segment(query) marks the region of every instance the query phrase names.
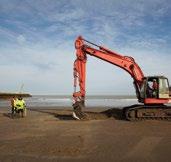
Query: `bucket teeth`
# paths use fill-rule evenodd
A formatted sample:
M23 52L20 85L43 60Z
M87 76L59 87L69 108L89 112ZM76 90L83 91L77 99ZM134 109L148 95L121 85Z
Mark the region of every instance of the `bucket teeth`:
M84 107L83 103L80 101L78 102L77 102L74 104L73 105L74 110L73 114L73 118L77 119L78 120L83 120L87 119L87 115L83 112L82 111L82 110Z

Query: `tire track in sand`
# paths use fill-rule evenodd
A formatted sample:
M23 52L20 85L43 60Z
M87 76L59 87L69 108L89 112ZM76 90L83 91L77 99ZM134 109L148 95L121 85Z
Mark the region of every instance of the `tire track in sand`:
M132 157L148 157L160 142L162 139L162 137L144 137L144 138L139 141L141 142L139 142L135 145L136 146L132 148L130 152L128 152L126 156L127 158Z

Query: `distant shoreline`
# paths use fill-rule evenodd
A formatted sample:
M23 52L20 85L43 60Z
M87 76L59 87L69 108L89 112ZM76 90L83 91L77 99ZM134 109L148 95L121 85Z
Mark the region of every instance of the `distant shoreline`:
M0 93L0 99L4 99L13 97L14 96L18 97L17 96L27 97L31 97L33 96L27 93Z

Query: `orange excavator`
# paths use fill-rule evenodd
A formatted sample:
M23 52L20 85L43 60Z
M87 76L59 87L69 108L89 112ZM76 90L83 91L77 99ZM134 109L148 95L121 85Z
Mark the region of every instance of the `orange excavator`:
M171 103L170 89L168 79L163 76L144 76L143 72L139 66L132 57L128 56L124 56L115 52L86 40L80 36L76 39L75 43L76 55L76 59L74 63L74 85L73 102L74 100L73 107L74 111L73 112L73 117L80 120L86 118L86 114L82 110L85 106L85 96L86 92L85 89L86 73L86 69L87 55L90 55L119 67L128 72L133 79L133 84L135 88L138 101L140 104L130 106L123 109L124 117L128 120L132 121L144 119L158 119L171 120L171 106L168 105ZM77 92L77 86L79 86L79 90Z

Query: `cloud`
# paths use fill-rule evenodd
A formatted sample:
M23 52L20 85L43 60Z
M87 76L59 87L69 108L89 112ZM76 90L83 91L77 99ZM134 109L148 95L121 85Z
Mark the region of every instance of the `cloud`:
M18 43L20 44L24 44L26 42L26 38L22 35L19 35L17 38Z
M0 54L0 76L3 78L0 87L1 90L15 90L17 85L24 82L27 90L34 94L39 93L71 94L73 89L72 85L73 83L73 63L75 56L74 41L78 35L82 35L87 39L97 44L102 45L123 54L133 56L143 70L146 75L166 75L171 81L170 64L170 44L171 33L168 20L171 13L171 6L167 0L161 1L157 0L141 1L129 1L125 0L121 1L105 0L91 0L83 1L79 0L63 1L36 0L36 1L31 0L19 1L18 0L10 1L0 0ZM114 66L89 56L87 66L87 94L96 94L133 94L134 90L132 84L132 79L126 72Z

